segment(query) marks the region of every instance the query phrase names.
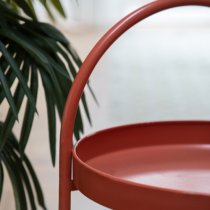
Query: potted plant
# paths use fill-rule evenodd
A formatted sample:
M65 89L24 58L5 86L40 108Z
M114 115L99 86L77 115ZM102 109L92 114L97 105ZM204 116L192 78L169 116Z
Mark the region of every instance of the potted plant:
M4 191L4 187L3 189L5 170L9 176L12 186L15 200L16 210L23 210L31 209L35 210L39 206L46 210L44 198L40 184L34 169L25 151L30 135L33 123L34 117L39 110L35 109L38 95L38 90L41 86L44 88L48 117L49 141L52 164L55 165L56 149L56 111L61 119L66 98L76 73L82 62L69 42L62 33L50 24L39 22L33 5L33 1L29 0L0 0L0 97L0 104L6 100L8 104L8 109L5 115L5 119L0 119L0 197ZM46 10L51 18L53 18L49 3L63 16L65 16L60 0L53 0L47 1L43 0L39 0ZM27 97L27 101L24 107L24 114L23 121L20 122L22 127L19 138L13 134L13 128L15 123L18 119L21 106L23 106L23 99ZM83 125L80 108L78 110L74 132L75 137L78 139L83 130ZM86 101L85 95L83 94L81 103L89 120L90 118Z

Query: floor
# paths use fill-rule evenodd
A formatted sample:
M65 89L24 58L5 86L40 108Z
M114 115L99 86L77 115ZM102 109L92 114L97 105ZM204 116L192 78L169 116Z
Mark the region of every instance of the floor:
M181 28L161 27L142 27L138 25L124 36L115 44L111 48L98 64L91 78L91 85L98 99L100 106L96 104L87 90L88 101L93 123L92 127L89 126L86 119L86 134L111 126L136 122L179 119L210 119L210 61L209 57L210 47L209 36L210 38L210 29L205 27L194 28L192 27ZM39 118L37 116L33 127L33 131L30 138L30 143L27 148L27 153L29 154L40 179L44 191L47 204L49 210L56 210L58 201L58 160L55 169L51 165L48 144L48 139L46 113L46 109L42 90L40 90L40 97L38 103ZM80 55L84 58L99 37L103 34L106 29L84 28L74 32L64 31L78 51ZM84 210L84 205L86 210L104 210L107 208L97 205L78 192L72 192L72 210ZM13 195L8 180L4 187L5 191L1 204L1 210L14 210ZM15 129L18 134L19 129L18 124Z

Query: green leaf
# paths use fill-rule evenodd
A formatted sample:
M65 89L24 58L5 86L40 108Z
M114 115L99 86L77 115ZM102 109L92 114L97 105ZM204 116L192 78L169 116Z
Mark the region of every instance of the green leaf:
M69 46L65 46L65 47L68 51L72 57L73 59L76 63L78 67L81 67L82 63L81 59L80 58L76 52L70 44ZM88 80L87 85L89 90L93 98L97 105L99 105L99 103L89 83L89 82ZM75 78L77 73L76 72L76 71L73 65L71 64L70 63L70 67L72 74L73 72L73 77Z
M1 161L9 162L9 166L4 167L4 173L10 167L13 171L17 171L17 177L12 177L11 179L14 186L14 194L19 193L17 181L22 185L25 196L30 202L33 210L38 202L45 209L46 209L42 191L36 175L32 166L24 152L31 130L35 113L25 91L19 78L18 77L14 68L11 64L11 59L15 62L19 72L22 75L26 85L34 100L34 106L36 106L38 82L37 74L40 73L46 97L46 101L48 109L48 117L51 157L53 164L55 164L56 146L56 110L61 118L67 95L72 84L72 79L76 76L78 68L82 63L79 57L63 34L51 25L35 21L21 16L14 12L7 5L7 1L0 1L0 40L8 55L5 60L5 52L0 60L0 66L6 79L8 88L14 90L13 99L18 113L20 110L24 97L27 96L27 102L24 114L24 118L21 131L21 136L20 145L11 139L12 131L15 121L15 117L11 106L0 131L0 162ZM83 131L83 127L81 115L81 107L82 103L89 120L91 119L87 108L86 98L82 96L82 100L78 109L75 126L74 134L78 139ZM20 5L24 1L33 12L33 0L18 0ZM21 202L21 197L16 196L16 205L19 209L24 210L28 208L17 204ZM13 141L9 155L3 158L1 157L8 149L9 143ZM50 1L38 0L47 8ZM0 89L0 101L5 97L5 93ZM60 3L61 0L56 2Z
M23 163L20 157L14 152L14 148L13 141L10 141L8 145L8 150L10 154L10 155L13 159L14 164L15 164L18 171L20 175L21 180L22 180L25 185L25 189L26 189L28 193L26 194L28 195L31 207L32 210L36 210L36 208L34 196L32 188L30 181L28 177L29 177L24 166L23 167Z
M16 3L12 0L7 0L8 4L11 5L12 9L17 13L19 13L19 8Z
M46 210L46 207L43 194L39 181L35 172L32 166L32 165L27 157L28 156L24 156L24 161L26 165L28 170L29 170L30 174L31 177L34 184L34 187L36 191L36 196L37 194L38 201L41 207Z
M8 86L10 89L12 85L15 80L16 77L14 73L10 68L5 75L6 79L7 77L8 82ZM1 104L5 97L5 92L1 90L0 91L0 104Z
M64 93L63 93L57 78L54 72L50 75L48 73L49 77L48 77L51 82L50 83L51 85L52 83L52 88L50 89L55 91L54 92L53 97L54 95L56 105L62 110L63 109L65 104L65 100ZM48 83L49 85L49 82L47 82Z
M4 176L3 165L2 167L2 162L0 162L0 202L1 200L3 190Z
M0 30L0 34L3 43L13 47L16 52L17 50L17 55L22 55L24 64L26 58L36 66L42 78L42 83L45 82L49 87L45 89L45 94L48 94L50 88L52 97L54 112L58 109L59 117L61 117L65 103L65 101L72 83L71 79L75 78L78 69L82 62L79 57L63 34L51 25L34 21L23 19L16 14L5 10L0 5L0 13L3 14L3 18L9 18L8 24ZM75 135L78 139L83 130L83 125L80 110L82 104L90 124L90 115L88 111L86 98L82 96L81 102L79 106L75 127ZM26 130L28 134L23 135L29 136L31 121L28 125L23 126L29 127ZM13 120L9 119L9 129L14 125ZM7 78L8 85L12 84L12 79ZM45 4L44 0L40 0L43 5ZM24 119L28 115L25 111ZM50 143L55 142L52 137ZM47 79L43 79L43 73ZM26 2L33 0L24 0ZM50 146L52 151L54 147ZM30 114L29 115L33 115L31 110ZM13 55L11 51L8 52ZM0 90L0 97L2 94ZM22 151L23 149L25 146L22 146ZM2 25L0 21L0 27ZM22 95L25 95L24 91ZM31 120L34 117L30 117ZM29 120L25 120L26 123ZM5 133L1 134L5 136ZM26 145L27 141L23 145ZM89 83L88 86L90 88Z
M16 166L9 155L8 149L7 151L5 148L4 157L4 162L8 172L13 188L14 197L15 199L16 210L20 210L27 209L27 204L24 190L22 181L18 170Z
M8 137L10 134L15 122L15 118L10 108L3 125L2 128L0 135L0 154L6 142ZM18 112L22 104L24 96L24 92L22 88L21 87L20 83L19 83L15 91L14 95L14 99L16 106ZM24 76L26 81L28 80L29 72L30 71L23 71L23 76Z
M83 124L81 118L81 112L79 107L78 109L77 116L76 118L74 131L76 139L78 140L80 137L80 133L83 133L84 131ZM57 76L58 81L63 93L64 93L65 98L67 97L71 84L72 84L71 81L67 80L65 79L67 78L63 78L55 72L56 78ZM67 63L71 69L71 70L74 69L75 77L76 75L76 70L75 70L73 65L63 49L61 47L53 45L49 39L47 39L47 42L50 43L53 50L60 53L64 58ZM86 114L90 124L91 124L91 121L89 112L87 106L85 95L83 93L82 98L82 103L84 107L85 111ZM62 64L61 68L65 69L65 65L62 60L59 56L55 55L53 59L55 59L57 62L58 63ZM59 106L58 109L59 111Z
M62 49L57 46L58 47L54 49L57 49L57 52L61 53L61 54L65 59L65 60L68 64L68 65L71 70L73 69L73 73L74 73L73 77L77 76L76 75L76 71L68 56ZM90 124L91 124L91 120L87 104L85 94L83 93L81 97L82 103L85 110L86 115ZM61 82L62 84L67 86L68 87L67 91L68 91L70 90L70 86L66 83L68 82L67 80L65 84L64 82L65 80L62 82ZM57 55L57 59L59 63L62 63L62 61ZM67 92L66 96L67 98L68 93L69 92Z
M38 27L36 28L40 30L48 37L50 37L57 42L61 42L64 45L68 45L69 43L69 41L67 39L61 32L51 25L47 23L38 23L40 24L36 24L34 25Z
M64 71L66 70L62 68L60 64L55 62L50 56L47 56L47 57L49 61L49 63L50 61L52 65L54 70L61 74L63 76L67 78L68 80L69 78L69 76L67 71Z
M43 209L46 209L46 207L43 194L39 181L35 172L32 166L32 165L29 160L25 153L24 153L22 157L22 159L24 166L27 170L28 177L30 177L35 191L36 192L36 196L39 204ZM9 144L15 149L18 154L19 151L19 146L17 141L14 135L13 136L12 132L9 138Z
M53 21L55 21L55 19L49 7L47 2L46 1L44 5L43 3L43 5L46 10L48 15L51 19Z
M27 103L22 126L20 138L20 148L22 153L24 152L26 145L27 144L30 133L32 126L34 118L34 114L35 114L34 108L33 108L28 99ZM37 69L33 64L31 67L31 74L30 89L33 96L35 100L35 104L36 103L38 90L38 74Z
M84 93L83 93L81 97L82 103L83 106L87 117L90 124L91 126L91 123L92 125L91 120L88 108L86 100L86 97Z
M30 8L31 14L32 12L33 19L37 20L36 14L33 4L32 0L26 0L28 1L28 5Z
M15 2L14 4L13 0L10 4L10 5L7 4L1 1L0 2L0 10L2 15L8 19L6 20L12 20L10 19L18 21L19 20L25 21L29 21L29 19L19 15L18 12L19 14L19 8ZM12 5L11 6L11 7L8 6ZM12 10L11 8L12 6Z
M11 68L10 65L7 71L7 72L4 73L6 78L7 78L9 88L11 89L12 86L16 78L16 74L14 72ZM16 62L17 62L18 66L20 66L22 62L21 56L17 55L15 58ZM0 104L1 104L5 97L5 93L4 92L0 90Z
M39 0L44 6L46 4L46 0Z
M45 97L47 106L48 120L48 126L50 145L50 147L51 159L54 167L55 164L56 150L56 120L55 109L54 104L55 104L54 100L54 96L52 84L46 74L44 74L41 70L40 74L41 73L42 82L44 87L45 93ZM58 88L60 88L59 86Z
M0 65L3 70L4 75L5 74L9 67L9 65L7 61L3 55L3 53L0 58ZM7 46L7 50L12 54L13 57L15 53L13 47L12 48L9 44L9 46Z
M42 36L38 35L34 32L29 31L37 38L35 40L38 46L39 45L40 54L42 54L44 58L45 57L48 62L47 63L48 65L39 64L49 72L52 71L52 67L55 71L57 71L65 77L69 79L70 79L69 76L68 72L66 69L65 64L63 69L61 62L63 63L63 61L55 62L55 60L52 56L56 55L56 52L60 52L64 59L68 59L68 55L65 54L57 44L57 41L55 41L49 38L46 38ZM50 53L45 50L41 50L42 48L46 48L51 51L50 52ZM28 32L28 29L27 30Z
M58 73L56 72L55 74L58 80L59 85L62 92L64 96L64 97L63 101L64 100L62 104L60 103L59 103L57 95L56 97L54 97L55 104L58 110L58 112L60 119L62 118L64 106L65 100L67 97L68 93L70 89L71 84L72 84L71 80L69 80L64 77ZM53 89L53 87L51 84L51 88Z
M16 62L12 57L5 47L3 43L0 40L0 49L4 55L6 59L10 65L12 69L13 69L19 80L21 85L25 92L28 97L29 100L31 104L34 108L36 111L36 107L35 104L34 99L31 93L23 76L22 75Z
M7 61L5 60L3 54L0 59L0 65L2 69L2 72L5 74L6 73L8 68L9 68L9 65Z
M3 73L3 71L1 67L0 68L0 76L1 86L2 86L6 96L8 102L10 106L12 111L18 121L18 113L13 99L9 86L5 77Z
M67 54L63 51L62 50L55 41L49 38L40 38L44 41L42 42L48 43L48 47L49 47L51 52L55 52L50 54L52 55L48 55L46 56L49 62L53 68L54 70L58 72L69 80L70 80L70 77L65 65L63 62L63 60L58 57L57 53L60 53L63 57L67 63L71 62Z
M83 133L84 127L83 129L83 124L81 120L82 118L81 119L81 114L80 107L78 107L78 108L75 121L74 128L74 133L76 140L79 140L80 138L80 134Z
M49 64L47 59L43 53L41 53L41 51L38 47L34 45L34 42L33 42L25 36L17 31L16 30L15 34L10 31L11 30L5 29L1 29L0 31L0 35L1 35L8 38L12 40L18 44L26 50L37 62L43 64L47 65Z
M35 20L37 20L37 19L34 9L30 6L32 5L30 5L24 0L15 0L16 4L22 9L24 13Z
M34 196L31 184L25 169L21 163L19 159L17 159L18 169L21 173L22 174L22 178L25 184L25 187L28 193L27 194L29 198L31 207L31 210L35 210L38 208L36 208Z
M56 148L56 122L55 111L53 97L52 95L45 95L47 104L48 120L48 125L50 144L51 157L53 165L54 167L55 165ZM49 94L49 91L48 92Z
M30 45L27 41L27 43L21 39L21 41L23 41L24 42L20 44L23 44L25 48L26 47L25 49L29 50L28 52L32 54L30 55L33 55L35 59L39 59L37 61L42 67L43 68L50 73L51 79L53 80L53 84L55 87L55 91L57 92L57 96L62 97L64 96L58 87L58 82L54 72L52 68L50 63L48 62L49 56L46 57L42 52L42 50L37 48L32 45ZM11 33L7 32L9 33L3 33L6 37L6 35L10 37L11 39L11 37L18 42L20 42L19 37L17 40L16 36L14 37ZM2 30L0 30L0 35L2 32ZM57 70L61 73L60 69ZM19 36L16 32L17 37ZM37 55L36 53L37 50ZM22 36L21 38L23 38ZM40 60L41 59L43 60Z
M51 0L52 3L59 13L64 17L65 17L65 13L63 8L59 0Z
M73 59L76 63L79 68L82 64L82 62L80 58L74 48L69 44L70 45L64 46L66 49L67 51L68 49L68 51L72 57Z
M88 81L87 85L90 92L96 104L99 106L99 101L98 101L96 96L94 92L89 83Z

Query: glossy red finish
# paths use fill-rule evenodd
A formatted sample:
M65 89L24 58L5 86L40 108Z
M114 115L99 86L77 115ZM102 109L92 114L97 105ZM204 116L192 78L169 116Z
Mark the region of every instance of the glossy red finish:
M138 154L138 150L142 152L142 146L151 146L148 151L151 155L155 145L182 144L185 152L190 152L193 144L210 144L209 140L210 134L207 128L210 124L207 122L170 122L151 124L149 126L141 125L130 126L103 131L102 134L97 134L87 138L83 141L74 149L72 149L72 141L74 122L79 101L85 85L89 77L95 66L101 57L114 41L119 37L127 30L138 22L157 12L170 8L178 6L193 5L210 6L210 0L158 0L138 9L121 20L114 26L103 36L92 50L84 62L75 80L67 100L62 121L60 146L59 203L59 210L70 210L70 191L74 189L74 185L91 199L115 209L141 209L149 210L168 209L172 210L178 209L205 210L210 209L210 198L208 193L185 192L185 187L183 186L178 190L176 190L160 187L149 186L142 183L131 182L122 176L116 176L105 168L110 166L110 170L114 170L112 163L105 164L105 159L96 156L101 156L103 150L99 146L103 143L104 149L107 148L106 154L110 153L110 157L117 157L114 155L119 155L120 159L123 157L124 153L116 153L112 154L112 151L120 151L121 148L126 149L128 154L131 156L128 160L132 160L132 154ZM194 145L196 154L201 157L203 153L203 145ZM192 165L194 171L197 171L199 164L193 165L195 159L193 157L192 161L188 161L185 166ZM82 159L91 154L95 154L95 162L88 159ZM73 160L74 174L73 181L71 181L71 166ZM173 147L168 148L171 152L178 151L177 146ZM205 155L204 162L208 163L209 159ZM166 146L156 153L161 154ZM176 162L177 168L180 170L180 163ZM121 163L126 163L126 158L123 158ZM104 138L110 140L108 145L108 141L104 142ZM183 176L189 174L187 169L186 174L180 174ZM72 159L72 151L75 157ZM101 160L101 166L97 166ZM124 167L118 167L122 171ZM137 152L132 151L136 148ZM177 152L177 158L180 158ZM130 172L126 170L124 173ZM209 168L204 169L209 171ZM83 147L84 144L88 144Z

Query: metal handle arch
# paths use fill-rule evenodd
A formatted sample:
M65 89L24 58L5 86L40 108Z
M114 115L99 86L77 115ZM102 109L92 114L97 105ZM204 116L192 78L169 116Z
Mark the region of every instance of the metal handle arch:
M73 189L73 183L71 180L71 176L72 146L72 141L74 125L77 110L80 98L83 92L85 86L94 68L100 59L109 47L126 31L137 23L146 18L152 15L161 11L175 7L182 6L188 6L193 5L210 7L210 0L157 0L142 7L136 10L125 17L113 26L97 43L91 51L85 60L78 73L72 86L66 102L62 120L60 138L60 155L59 178L59 210L70 210L70 193Z

